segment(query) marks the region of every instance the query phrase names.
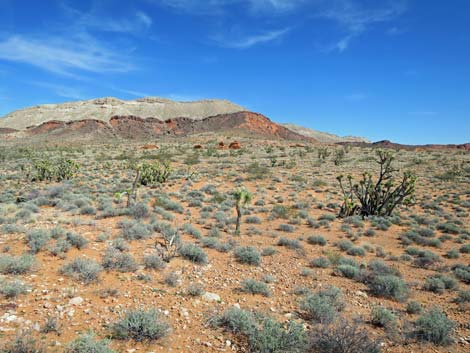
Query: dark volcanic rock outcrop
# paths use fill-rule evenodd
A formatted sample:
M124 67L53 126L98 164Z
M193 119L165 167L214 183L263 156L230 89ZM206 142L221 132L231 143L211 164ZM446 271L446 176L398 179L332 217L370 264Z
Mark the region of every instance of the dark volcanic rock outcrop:
M198 120L185 117L168 119L164 121L152 117L144 118L136 116L113 116L108 123L95 119L87 119L64 122L53 120L26 129L23 134L29 137L39 139L47 137L61 139L83 138L88 140L94 138L117 137L127 139L150 139L165 136L187 136L192 134L216 132L235 132L252 134L269 138L315 142L315 140L296 133L272 121L261 114L245 111L235 113L221 114Z

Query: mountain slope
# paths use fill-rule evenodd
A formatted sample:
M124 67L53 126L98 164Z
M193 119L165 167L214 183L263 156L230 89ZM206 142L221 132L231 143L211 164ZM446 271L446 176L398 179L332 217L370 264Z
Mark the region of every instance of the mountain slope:
M0 128L9 129L23 130L31 126L36 126L49 121L61 121L65 122L89 119L94 119L108 122L111 117L116 116L126 116L153 117L162 121L173 118L180 117L187 117L193 119L201 119L215 115L232 113L246 110L245 108L225 100L204 100L189 102L179 102L156 97L149 97L133 100L122 100L115 98L109 97L90 100L64 103L62 104L50 104L40 105L15 111L0 119Z
M313 139L296 133L272 121L261 114L245 111L233 113L222 114L202 119L193 119L185 117L170 119L164 121L154 118L145 118L134 116L114 116L107 122L96 119L75 120L66 122L53 120L24 130L15 132L9 135L31 143L62 142L105 141L111 139L142 140L150 140L165 136L173 137L193 135L207 133L227 133L232 132L243 135L250 135L270 139L278 139L308 142L317 142Z
M281 124L281 125L296 133L312 138L320 142L327 143L352 142L363 142L368 143L370 141L363 137L347 136L343 137L329 133L319 131L307 128L293 124L285 124Z

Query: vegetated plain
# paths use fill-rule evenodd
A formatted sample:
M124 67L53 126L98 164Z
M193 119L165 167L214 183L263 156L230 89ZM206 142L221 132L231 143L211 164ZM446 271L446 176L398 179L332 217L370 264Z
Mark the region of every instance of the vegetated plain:
M240 138L241 150L217 149L218 141L234 139L223 135L157 141L158 149L142 150L143 143L99 144L85 146L37 148L11 146L0 148L0 352L166 352L467 352L470 346L469 308L470 292L470 152L452 150L394 151L395 180L399 181L406 169L417 175L413 202L398 206L390 217L338 217L344 198L336 177L351 174L358 181L365 171L376 177L379 166L375 149L343 146L292 145L288 142ZM236 232L237 214L241 214L240 230Z

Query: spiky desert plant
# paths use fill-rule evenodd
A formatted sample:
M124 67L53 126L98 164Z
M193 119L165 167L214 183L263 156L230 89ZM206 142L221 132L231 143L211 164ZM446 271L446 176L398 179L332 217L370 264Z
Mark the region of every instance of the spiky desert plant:
M386 151L378 150L377 153L380 170L378 178L375 183L372 177L372 173L366 172L364 173L359 183L353 183L353 177L349 174L347 185L343 183L344 176L341 175L337 177L343 196L343 204L340 210L339 217L347 217L355 215L359 215L364 218L372 215L385 216L390 216L396 207L401 204L409 204L413 202L416 182L416 177L411 171L404 172L402 179L397 185L393 180L393 174L398 171L391 166L394 159L393 153Z
M235 232L237 235L240 234L240 226L242 214L242 210L245 206L251 202L252 196L252 195L247 189L243 188L238 188L234 193L234 197L236 201L235 205L237 214L236 224L236 228Z

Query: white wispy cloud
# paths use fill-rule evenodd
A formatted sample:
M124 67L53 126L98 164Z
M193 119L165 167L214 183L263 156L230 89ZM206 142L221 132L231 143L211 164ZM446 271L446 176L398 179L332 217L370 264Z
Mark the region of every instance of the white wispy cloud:
M127 72L135 68L133 66L115 51L94 39L93 37L85 33L81 33L68 37L45 36L39 38L16 35L11 35L0 42L0 59L9 61L25 63L58 74L72 76L77 76L77 72L82 71L97 73L114 72Z
M113 89L115 91L127 94L132 96L139 97L139 98L152 96L152 94L136 90L120 88L118 88L114 86L112 86L111 89Z
M407 8L407 2L404 0L381 1L379 7L365 7L355 0L335 0L330 2L326 9L319 12L316 16L322 18L332 21L338 24L345 34L340 40L326 47L326 51L332 51L336 50L342 52L348 48L352 40L363 34L372 26L378 23L390 21L394 19L405 12Z
M229 48L242 49L246 49L254 46L258 44L266 43L275 41L280 39L289 32L290 28L285 28L285 29L269 31L258 34L241 37L233 38L229 38L226 36L220 35L212 36L212 39L221 46Z
M81 31L96 31L111 32L133 34L138 34L146 31L152 26L153 22L152 18L147 14L140 10L131 10L124 16L109 16L106 10L95 5L88 11L82 11L68 5L69 4L62 3L61 5L64 15L70 19L70 24L78 30Z
M218 15L226 13L226 8L232 5L236 4L244 6L253 13L258 13L275 12L280 13L292 11L302 4L308 4L310 0L148 0L152 2L157 2L163 5L190 13L201 15L208 15L206 14Z

